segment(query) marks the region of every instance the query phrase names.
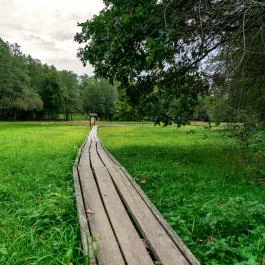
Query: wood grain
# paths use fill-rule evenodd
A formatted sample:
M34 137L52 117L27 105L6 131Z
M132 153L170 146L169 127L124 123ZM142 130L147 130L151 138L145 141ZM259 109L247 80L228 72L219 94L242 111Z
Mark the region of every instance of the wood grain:
M104 204L117 239L118 241L127 265L152 265L154 264L149 254L146 249L144 244L142 240L139 236L121 200L113 183L106 167L104 167L102 161L101 164L103 166L99 166L99 162L97 162L101 160L97 152L91 150L90 154L91 158L91 164L95 174L102 198Z
M107 265L111 264L124 265L125 263L123 258L117 241L114 234L100 196L89 162L89 154L90 153L86 152L81 155L82 159L79 164L78 168L80 176L80 181L82 186L83 192L83 196L86 209L95 212L92 214L87 212L87 217L89 225L93 238L97 242L99 246L99 250L97 255L97 259L100 265Z
M94 126L77 156L73 172L79 220L81 228L81 239L84 250L92 256L91 264L96 265L154 265L154 261L159 261L161 265L200 265L200 264L144 193L134 180L112 155L108 152L98 137L97 132L97 127ZM88 244L88 237L92 238L99 243L99 250L93 258L94 253L91 244Z
M177 234L172 228L166 221L161 214L157 209L151 202L135 181L130 175L125 168L122 167L122 166L112 154L106 149L102 143L101 144L101 148L104 150L99 152L100 155L103 154L101 157L104 163L109 165L111 164L113 165L109 167L118 168L118 172L121 171L127 178L130 182L134 189L135 189L146 205L150 210L168 235L175 244L179 250L181 254L185 257L189 264L194 265L200 265L199 261L198 261L192 253L183 242ZM134 196L137 197L136 193ZM109 171L111 171L110 168Z

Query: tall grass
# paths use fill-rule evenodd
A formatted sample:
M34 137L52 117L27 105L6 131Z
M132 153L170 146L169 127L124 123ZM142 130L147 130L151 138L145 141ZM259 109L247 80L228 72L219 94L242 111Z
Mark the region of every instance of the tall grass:
M235 265L258 265L265 264L265 193L264 186L260 185L259 179L264 179L265 166L264 159L254 154L248 154L248 164L242 157L241 151L236 141L222 127L209 129L202 126L188 126L181 128L174 127L164 128L149 126L129 126L112 128L108 127L100 128L100 135L108 149L112 152L136 179L145 192L188 246L203 264Z
M0 123L0 264L6 265L33 264L39 265L46 264L83 264L83 256L80 249L79 230L76 211L71 171L78 148L88 132L88 126L63 126L46 123Z

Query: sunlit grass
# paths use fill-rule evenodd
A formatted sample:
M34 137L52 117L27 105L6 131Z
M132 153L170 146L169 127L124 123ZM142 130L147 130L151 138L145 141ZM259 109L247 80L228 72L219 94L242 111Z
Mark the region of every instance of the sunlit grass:
M83 264L83 256L80 250L79 230L76 211L72 179L72 167L79 147L84 140L89 128L85 126L63 126L59 124L43 123L0 123L0 264L6 265L17 264L34 264L38 265L57 264Z
M264 160L250 153L247 165L242 157L240 149L236 141L221 126L210 130L203 126L195 126L162 128L150 126L100 127L100 135L105 145L128 170L134 176L145 192L189 247L203 264L248 265L265 264L265 190L258 182L259 178L264 178L265 166Z

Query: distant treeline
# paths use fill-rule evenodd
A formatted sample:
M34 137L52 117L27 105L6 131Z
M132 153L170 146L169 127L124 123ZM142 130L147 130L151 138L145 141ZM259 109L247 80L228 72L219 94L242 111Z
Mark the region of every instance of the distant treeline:
M172 116L172 122L178 119L185 111L180 114L179 105L181 98L173 102L161 99L166 96L155 88L151 95L145 97L145 87L142 93L136 93L132 86L130 91L131 96L118 84L111 85L107 80L90 77L86 75L78 76L73 72L64 70L60 71L53 66L42 64L40 60L35 59L28 55L23 54L18 44L10 44L0 38L0 120L42 120L57 119L63 115L66 120L72 119L72 114L80 113L84 114L97 113L100 119L109 120L147 120L154 121L166 119ZM259 75L246 66L245 71L250 71L248 78L237 76L238 79L227 79L216 75L211 87L206 95L199 97L198 102L190 116L187 116L187 121L192 119L209 122L223 122L264 123L265 111L264 74L261 69ZM260 58L258 66L264 66L265 59ZM257 59L253 54L252 60ZM139 103L135 104L138 98Z
M66 120L71 119L71 115L75 113L85 113L96 112L103 119L113 119L115 112L115 103L118 98L117 88L111 85L105 80L101 80L95 79L86 75L79 77L73 72L64 70L59 72L54 66L42 64L40 60L34 59L29 55L23 54L18 44L10 44L0 38L0 119L5 120L30 120L55 119L59 117L59 114L63 114Z

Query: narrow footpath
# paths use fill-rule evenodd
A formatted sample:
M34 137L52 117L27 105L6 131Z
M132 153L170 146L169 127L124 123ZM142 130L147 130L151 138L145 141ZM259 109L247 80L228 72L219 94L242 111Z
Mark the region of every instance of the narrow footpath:
M152 265L156 264L171 265L199 265L199 263L193 255L143 192L133 179L119 163L112 156L104 147L97 134L97 126L94 126L80 151L73 169L77 204L81 233L82 244L85 252L89 254L91 264L106 265Z

